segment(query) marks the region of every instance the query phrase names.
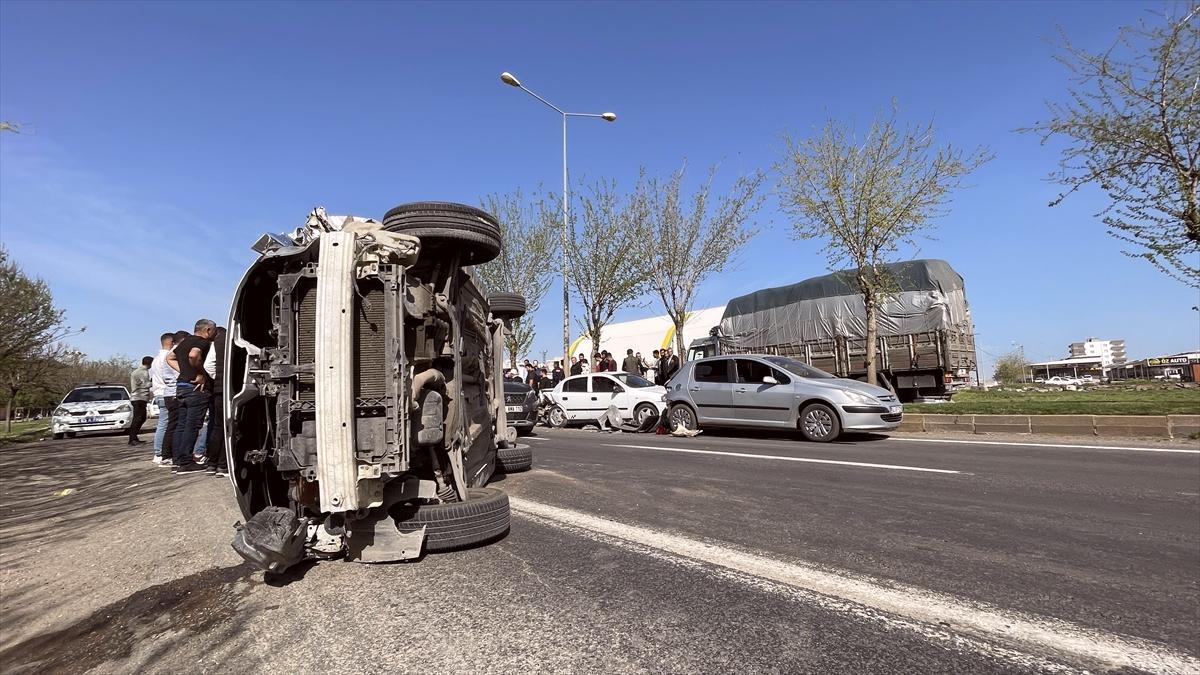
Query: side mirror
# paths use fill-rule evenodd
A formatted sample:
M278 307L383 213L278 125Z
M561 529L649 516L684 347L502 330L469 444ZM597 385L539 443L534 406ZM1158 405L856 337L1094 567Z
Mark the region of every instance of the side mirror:
M773 385L778 384L778 381L772 376L764 376L762 380L763 383Z
M622 393L625 391L623 387L618 386L613 389L612 394L614 395Z

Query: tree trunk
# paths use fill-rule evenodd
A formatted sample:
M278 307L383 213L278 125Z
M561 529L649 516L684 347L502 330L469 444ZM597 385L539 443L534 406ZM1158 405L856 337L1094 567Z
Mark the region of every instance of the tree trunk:
M589 337L592 342L591 354L586 355L590 358L592 354L600 353L601 349L601 337L602 327L598 317L593 317L588 329ZM595 368L594 362L591 367Z
M5 417L6 423L6 433L11 433L12 429L12 397L9 397L6 403Z
M680 315L680 318L673 318L674 327L675 329L676 355L680 358L681 364L686 354L684 340L683 330L684 326L684 315Z
M873 292L864 296L867 318L866 353L867 383L874 385L878 385L877 370L877 307Z

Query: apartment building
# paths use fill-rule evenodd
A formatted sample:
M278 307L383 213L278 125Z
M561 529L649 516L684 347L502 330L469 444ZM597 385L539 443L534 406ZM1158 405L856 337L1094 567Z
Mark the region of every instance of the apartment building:
M1102 370L1107 371L1110 367L1124 365L1127 360L1126 345L1124 339L1104 340L1091 337L1084 341L1072 343L1068 346L1069 358L1092 357L1100 357Z

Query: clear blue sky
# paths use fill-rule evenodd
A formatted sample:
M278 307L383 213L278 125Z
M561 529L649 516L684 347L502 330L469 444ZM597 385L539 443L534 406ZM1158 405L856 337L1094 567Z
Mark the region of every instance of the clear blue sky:
M616 124L578 119L572 126L571 167L575 178L610 177L629 185L642 164L653 172L669 172L687 158L697 180L706 166L720 161L719 184L775 161L784 131L804 135L818 128L827 114L862 123L897 98L906 121L936 120L940 139L964 146L988 145L998 158L975 175L919 255L947 259L965 277L984 361L1020 342L1033 358L1064 356L1067 343L1090 336L1126 338L1133 357L1195 349L1200 341L1197 292L1122 254L1093 215L1103 204L1097 191L1084 191L1053 210L1045 205L1059 190L1043 180L1057 160L1057 150L1011 130L1043 117L1045 98L1062 98L1067 76L1047 42L1060 25L1080 46L1107 47L1119 27L1163 6L1157 3L639 3L333 4L8 2L0 3L0 118L24 124L24 133L0 137L0 239L27 270L46 279L72 323L89 327L75 342L92 356L152 354L160 331L189 327L198 316L225 318L233 285L252 256L248 246L262 232L296 228L313 206L379 218L392 204L429 198L476 203L486 193L559 185L559 119L528 96L499 82L500 71L513 71L530 87L570 110L618 112ZM698 307L722 304L731 296L825 272L816 243L793 241L772 197L759 220L765 231L744 251L739 268L703 285ZM535 348L555 352L560 341L558 287L542 302ZM617 316L623 320L661 313L650 300Z

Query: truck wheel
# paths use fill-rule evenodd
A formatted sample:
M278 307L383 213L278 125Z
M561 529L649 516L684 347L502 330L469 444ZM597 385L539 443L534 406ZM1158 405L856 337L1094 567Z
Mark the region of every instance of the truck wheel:
M532 449L527 445L523 445L515 447L502 449L497 449L497 467L502 471L506 473L511 473L529 470L532 466Z
M503 320L509 320L519 318L527 312L527 306L524 296L518 293L504 292L497 292L488 296L488 303L492 313L496 317Z
M561 428L565 426L566 420L565 411L559 406L553 406L547 414L547 421L552 428Z
M426 252L431 252L434 257L452 252L460 252L460 265L465 266L485 263L497 258L501 249L501 229L494 217L484 211L467 205L445 202L414 202L394 207L385 214L383 224L385 230L416 236L422 240L422 258Z
M668 417L669 425L672 431L676 427L681 426L685 429L690 430L697 430L699 426L695 415L689 407L685 404L676 404L670 410Z
M828 442L837 438L841 431L840 422L836 412L827 405L820 403L812 403L802 409L800 415L800 431L807 440L815 442Z
M470 488L468 492L469 499L464 502L454 502L438 504L414 504L398 506L391 510L400 531L406 533L417 530L422 526L426 526L425 551L432 552L451 550L483 543L500 537L508 532L510 523L510 508L507 494L495 488Z

